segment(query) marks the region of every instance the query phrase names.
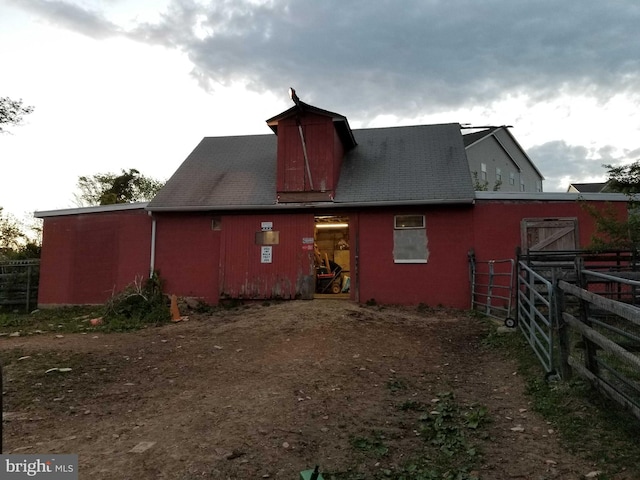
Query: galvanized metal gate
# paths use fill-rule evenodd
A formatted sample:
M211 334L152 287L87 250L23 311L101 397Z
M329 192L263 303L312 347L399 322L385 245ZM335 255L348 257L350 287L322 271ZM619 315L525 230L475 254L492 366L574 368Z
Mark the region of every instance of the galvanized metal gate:
M518 261L517 311L518 327L532 348L547 373L553 372L555 368L554 357L554 310L553 283L522 261Z
M0 306L18 307L23 306L27 312L37 304L39 277L39 271L40 259L31 259L29 260L17 260L0 262Z
M514 264L514 259L479 261L475 258L475 254L472 249L469 254L471 293L471 302L472 308L479 311L488 316L505 321L509 326L516 324L512 317L513 278Z

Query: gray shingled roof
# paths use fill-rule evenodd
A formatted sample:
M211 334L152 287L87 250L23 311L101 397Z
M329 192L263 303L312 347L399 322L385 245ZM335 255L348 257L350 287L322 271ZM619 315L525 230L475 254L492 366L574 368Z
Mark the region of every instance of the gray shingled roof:
M342 165L342 169L335 197L335 202L422 202L437 201L448 202L474 199L474 194L468 164L458 124L429 125L353 130L358 146L348 153Z
M223 207L241 207L269 205L274 203L276 187L276 159L277 137L273 135L254 135L250 136L205 137L187 158L147 207L149 210L160 209L180 209L184 210Z
M473 202L474 192L459 124L444 124L352 130L358 144L344 158L333 204L341 206L386 203L434 203ZM276 206L276 159L277 139L276 135L254 135L250 136L204 138L169 180L166 185L148 205L148 210L210 210L236 208L243 209Z

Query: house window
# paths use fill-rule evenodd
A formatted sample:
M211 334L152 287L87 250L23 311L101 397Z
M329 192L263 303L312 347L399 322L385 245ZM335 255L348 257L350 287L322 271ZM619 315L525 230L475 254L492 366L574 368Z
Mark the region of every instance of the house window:
M538 180L536 182L536 191L538 192L542 192L542 181Z
M520 191L524 192L525 190L525 183L523 179L521 179L520 184Z
M496 168L496 180L497 182L501 182L502 181L502 177L501 170L500 168Z
M510 171L509 177L509 181L510 185L515 185L515 173L511 172Z
M487 166L485 163L481 163L481 178L484 182L485 181L487 180Z
M425 219L424 215L396 215L394 218L394 245L393 254L395 263L427 263L429 255L428 244L426 233Z

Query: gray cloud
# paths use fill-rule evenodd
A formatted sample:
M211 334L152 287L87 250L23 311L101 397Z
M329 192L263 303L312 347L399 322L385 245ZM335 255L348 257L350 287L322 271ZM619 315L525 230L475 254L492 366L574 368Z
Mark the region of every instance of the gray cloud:
M86 9L73 3L61 0L31 0L27 2L18 0L8 0L13 4L33 13L45 19L54 25L74 31L95 39L101 39L111 37L120 33L121 29L116 25L108 21L104 15L97 11Z
M125 32L108 20L101 12L89 11L67 1L38 0L19 3L62 26L95 37L121 34L142 42L157 44L185 52L194 65L193 75L205 89L236 81L245 82L251 90L283 92L293 84L303 100L364 121L380 113L411 117L444 109L488 104L509 94L527 93L534 101L550 99L562 92L586 93L604 100L622 91L640 95L640 37L636 34L640 18L640 4L635 0L602 1L584 0L517 2L510 0L408 0L401 3L388 0L370 1L325 0L318 2L267 0L261 4L249 0L217 1L173 0L156 23L142 23Z
M618 165L636 160L640 150L620 152L614 147L608 146L597 148L588 148L584 146L570 145L563 141L552 141L528 149L527 153L545 177L545 191L566 191L570 183L578 183L588 181L597 181L593 175L600 176L600 180L605 181L607 174L607 169L603 165Z
M587 92L605 99L616 92L636 89L640 73L639 40L635 33L640 15L640 8L634 1L598 2L591 0L559 2L551 0L524 3L502 0L468 1L437 1L376 2L329 0L318 2L295 2L276 0L257 6L248 1L199 3L189 0L175 0L160 23L141 25L131 34L141 40L177 48L187 53L194 65L194 75L215 84L238 80L246 82L252 89L284 91L291 84L297 87L303 100L326 106L344 106L354 111L341 113L362 116L389 113L408 116L421 114L433 109L485 104L511 93L526 92L536 100L552 98L561 91Z

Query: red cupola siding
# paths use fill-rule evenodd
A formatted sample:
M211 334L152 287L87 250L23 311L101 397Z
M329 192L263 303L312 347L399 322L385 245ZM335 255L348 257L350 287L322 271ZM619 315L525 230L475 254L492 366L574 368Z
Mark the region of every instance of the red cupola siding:
M346 152L355 147L356 143L346 117L298 101L296 106L268 120L267 123L277 136L277 167L276 178L277 202L294 202L333 201L340 173L341 164Z

